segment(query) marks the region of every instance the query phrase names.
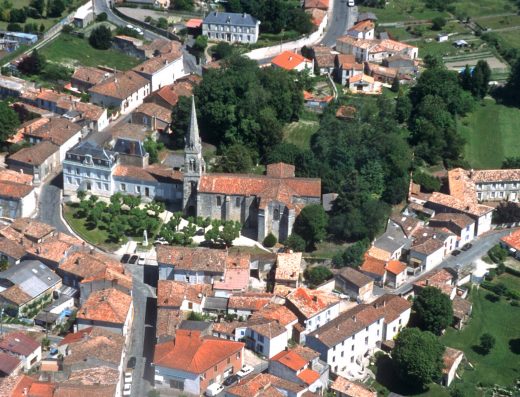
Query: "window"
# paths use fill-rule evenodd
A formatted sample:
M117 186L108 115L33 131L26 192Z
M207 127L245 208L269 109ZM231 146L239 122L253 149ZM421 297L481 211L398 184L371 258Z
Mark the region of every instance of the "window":
M368 338L369 340L368 335L365 339L365 344L368 345Z
M354 345L352 345L351 350L352 351L354 351Z
M108 191L109 189L108 183L107 185L105 182L104 186L104 190Z
M264 343L264 337L262 335L258 334L258 340L260 343Z
M236 358L237 360L240 359L241 354L239 351L236 355Z
M353 355L350 359L350 362L353 363L354 362L354 358Z
M96 183L98 190L101 190L101 183L99 182Z
M222 204L222 200L221 196L217 196L216 199L217 206L221 206Z
M135 189L136 193L140 194L141 192L141 187L140 186L136 186Z
M81 182L80 183L80 179L76 178L75 180L75 184L79 186Z
M230 364L231 360L228 356L227 363L228 364Z
M193 308L193 303L192 302L188 302L188 307L191 311Z
M72 184L72 178L71 177L67 177L67 182L68 184Z
M121 183L120 186L121 191L124 191L122 192L126 191L126 185L125 183Z
M184 382L180 380L170 380L170 388L172 388L180 390L184 390Z
M333 356L332 362L335 362L335 358L337 357Z
M341 355L342 359L344 357L344 353L342 350Z
M241 201L240 197L236 197L236 199L235 203L236 207L240 207L241 203Z
M214 366L214 370L215 372L219 369L218 368L217 366Z
M273 219L277 221L278 220L280 219L280 213L279 209L274 209Z
M76 168L76 175L80 175L80 169L78 168Z

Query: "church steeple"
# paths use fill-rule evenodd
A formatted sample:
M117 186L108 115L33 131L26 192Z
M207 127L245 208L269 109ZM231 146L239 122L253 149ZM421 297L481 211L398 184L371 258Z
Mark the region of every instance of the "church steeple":
M186 148L193 149L200 149L201 143L197 118L194 96L192 94L192 104L191 109L190 124L186 144Z

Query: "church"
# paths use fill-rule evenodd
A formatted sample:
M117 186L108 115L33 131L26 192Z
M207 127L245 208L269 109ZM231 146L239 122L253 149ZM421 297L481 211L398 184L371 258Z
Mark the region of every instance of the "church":
M144 137L137 138L128 131L117 137L111 151L90 141L83 141L67 152L63 167L64 195L75 195L80 190L107 198L117 192L141 196L143 202L158 200L172 203L174 208L182 210L187 216L200 216L204 218L239 221L244 226L243 233L261 243L270 232L283 242L291 233L295 219L303 207L308 204L321 204L321 179L295 178L295 166L282 163L268 165L266 175L208 173L202 153L202 147L193 97L189 130L186 135L183 170L177 171L163 165L149 165L148 156L143 145Z
M202 155L202 147L199 131L194 100L192 96L192 106L190 124L185 146L185 160L183 176L183 210L187 215L209 217L213 219L240 221L246 230L250 230L257 241L261 242L271 232L279 241L283 241L291 234L295 218L307 204L321 204L321 180L317 178L295 178L295 166L283 163L268 164L266 175L216 173L207 173L205 162Z

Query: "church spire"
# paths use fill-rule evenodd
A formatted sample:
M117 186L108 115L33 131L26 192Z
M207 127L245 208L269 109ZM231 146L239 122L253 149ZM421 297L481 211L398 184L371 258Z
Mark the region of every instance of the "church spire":
M201 142L200 138L195 105L194 97L192 94L192 101L190 121L189 132L187 146L190 148L195 148L200 146Z

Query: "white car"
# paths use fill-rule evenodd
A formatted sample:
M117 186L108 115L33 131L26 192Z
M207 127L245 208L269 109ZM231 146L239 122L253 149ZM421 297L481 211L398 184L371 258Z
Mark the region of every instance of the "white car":
M125 383L123 391L123 396L131 396L131 384L129 384Z
M145 258L144 256L140 256L138 260L138 264L141 265L145 265Z
M132 371L130 370L126 370L124 374L124 380L125 384L131 384L132 382Z
M130 24L128 24L127 23L126 28L133 29L135 28Z
M241 378L246 376L254 371L254 369L252 366L248 365L243 365L241 369L236 374Z
M348 6L350 7L354 7L355 5L355 4L354 0L348 0Z
M213 383L207 387L205 394L209 397L213 397L216 396L224 390L224 388L221 384L217 383Z

